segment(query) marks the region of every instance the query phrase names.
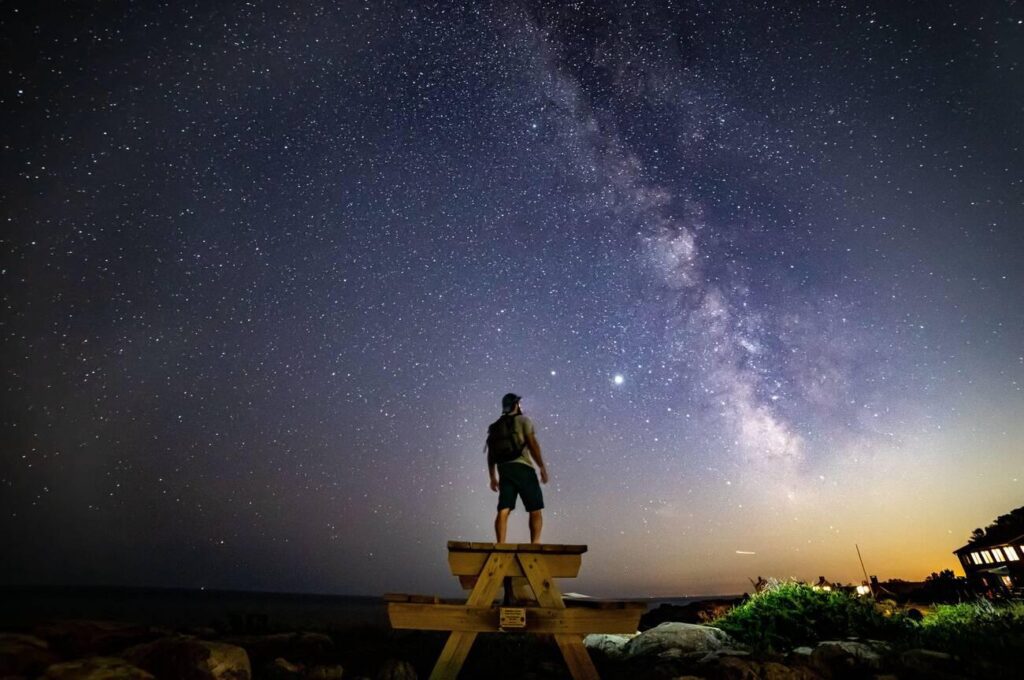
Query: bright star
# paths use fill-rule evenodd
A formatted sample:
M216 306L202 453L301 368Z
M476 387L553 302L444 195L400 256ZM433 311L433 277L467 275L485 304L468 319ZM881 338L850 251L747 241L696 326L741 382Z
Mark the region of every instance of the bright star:
M623 384L624 380L624 376L620 374L616 374L613 379L613 382L617 385L619 385Z

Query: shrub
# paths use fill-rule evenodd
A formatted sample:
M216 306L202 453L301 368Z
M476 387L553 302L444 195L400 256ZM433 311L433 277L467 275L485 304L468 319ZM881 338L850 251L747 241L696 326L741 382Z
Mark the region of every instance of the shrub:
M917 644L924 647L945 651L969 659L983 659L994 662L1017 662L1024 647L1024 602L1014 602L996 605L986 600L980 600L975 602L950 605L939 605L934 612L924 618L917 632Z
M858 597L841 591L822 591L800 583L783 582L772 584L715 621L714 625L724 630L737 639L758 650L784 652L801 645L807 645L828 639L841 639L852 636L889 640L904 639L914 624L898 613L888 617L878 610L872 600Z

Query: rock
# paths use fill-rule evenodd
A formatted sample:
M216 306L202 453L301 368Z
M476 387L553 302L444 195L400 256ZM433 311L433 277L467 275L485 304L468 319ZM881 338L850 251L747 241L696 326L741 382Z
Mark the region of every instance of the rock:
M154 676L146 671L131 664L122 658L114 657L89 657L72 661L59 663L49 666L41 677L45 680L154 680Z
M58 620L37 625L33 630L35 635L48 641L52 649L65 658L72 658L94 656L109 656L127 647L152 640L160 636L159 631L150 627L123 622L99 620Z
M698 670L702 675L719 680L817 680L821 677L809 669L802 667L791 667L775 661L757 661L745 652L740 655L731 655L727 656L716 653L709 654L700 662Z
M265 676L271 680L301 680L305 677L304 668L301 664L294 664L281 657L277 657L266 669Z
M376 675L376 680L418 680L418 676L414 668L409 662L400 660L388 659L381 667Z
M899 664L902 670L913 676L932 678L951 678L958 677L962 672L958 663L950 654L926 649L911 649L903 652L899 657Z
M789 655L789 659L794 660L800 660L809 661L813 653L813 648L808 646L801 646L793 649Z
M318 665L308 669L305 676L307 680L340 680L343 676L343 667L336 664L334 665Z
M265 667L265 673L260 677L265 677L269 680L340 680L343 676L343 667L339 665L319 665L308 667L300 663L292 663L279 656L273 663Z
M584 646L591 650L596 650L601 652L609 658L617 659L623 656L625 646L633 636L627 635L605 634L587 634L583 640Z
M185 637L167 637L130 648L121 653L127 660L161 678L174 678L178 680L250 680L252 674L249 657L244 648L234 645Z
M49 666L60 661L60 657L52 650L46 640L29 635L10 633L1 633L0 638L0 678L11 676L36 676Z
M748 660L736 657L722 657L715 660L714 677L724 680L758 680L762 677L760 671L759 664Z
M280 657L292 660L297 659L304 663L326 661L334 651L334 642L328 635L309 632L290 632L277 634L225 637L222 642L239 646L246 650L254 664L262 669L264 663Z
M713 651L726 647L736 647L740 646L722 630L708 626L675 622L667 622L639 634L627 642L623 651L624 658L660 653L669 649L679 649L682 654Z
M842 677L860 677L880 669L882 660L881 655L869 645L862 642L850 641L823 641L816 646L811 655L811 665L813 669L824 674Z

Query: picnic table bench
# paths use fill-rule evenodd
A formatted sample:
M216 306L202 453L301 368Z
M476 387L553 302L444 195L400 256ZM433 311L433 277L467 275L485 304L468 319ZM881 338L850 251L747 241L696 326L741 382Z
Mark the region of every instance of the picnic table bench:
M449 541L448 546L450 571L470 593L465 601L418 595L402 594L385 594L391 626L397 629L442 630L451 632L431 675L431 680L455 680L478 633L511 632L553 635L572 676L577 680L597 680L597 672L582 642L585 633L634 633L646 606L644 602L584 600L565 600L554 579L577 577L586 545L483 543ZM506 577L511 579L516 601L514 606L494 605Z

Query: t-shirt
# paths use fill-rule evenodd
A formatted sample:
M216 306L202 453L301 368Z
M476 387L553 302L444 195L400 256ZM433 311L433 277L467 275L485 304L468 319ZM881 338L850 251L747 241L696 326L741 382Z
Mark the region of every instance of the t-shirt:
M528 435L533 435L535 431L532 421L524 415L517 415L514 420L515 430L515 441L524 443L523 454L509 463L521 463L533 467L530 451L526 443Z

